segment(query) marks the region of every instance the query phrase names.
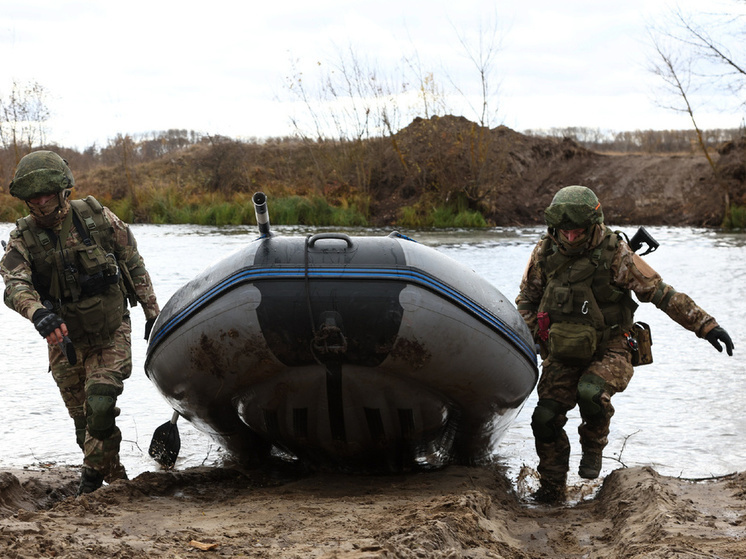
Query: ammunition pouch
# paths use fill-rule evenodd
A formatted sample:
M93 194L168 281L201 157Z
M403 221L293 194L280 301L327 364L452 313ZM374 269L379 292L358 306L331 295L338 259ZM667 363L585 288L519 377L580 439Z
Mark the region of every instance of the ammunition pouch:
M597 331L592 325L564 322L560 322L550 325L548 345L550 356L559 361L571 365L581 366L590 362L595 354L597 347Z
M639 366L649 364L653 362L652 349L652 340L650 328L648 324L641 322L636 322L631 329L631 336L637 340L637 350L632 352L632 366Z
M78 252L79 273L78 280L81 292L85 296L91 296L103 293L112 285L118 285L120 280L120 271L115 256L111 253L106 254L98 247L87 247L83 246Z
M72 341L85 340L95 344L106 343L111 340L111 335L121 326L125 310L123 294L118 284L106 286L106 292L81 299L76 302L64 303L61 308L60 313L68 328Z

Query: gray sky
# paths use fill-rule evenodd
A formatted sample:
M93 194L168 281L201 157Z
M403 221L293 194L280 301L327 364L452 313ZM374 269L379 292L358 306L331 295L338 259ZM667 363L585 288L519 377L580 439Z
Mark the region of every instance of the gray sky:
M302 113L302 107L292 103L286 80L297 67L309 84L348 47L381 71L402 74L405 60L416 60L449 92L454 82L462 92L447 98L452 113L479 120L464 98L479 102L479 78L458 37L474 45L497 27L501 45L489 83L500 92L491 100L498 110L494 124L501 123L515 129L579 126L616 130L691 128L689 119L656 105L660 83L647 69L651 53L646 31L650 21L660 21L672 4L663 0L590 0L396 1L318 0L314 1L138 0L123 2L84 0L0 0L0 48L3 54L0 75L0 95L7 95L13 82L36 81L46 88L51 115L49 140L66 146L83 148L123 133L135 134L177 128L241 138L292 135L291 117ZM740 126L743 114L715 112L712 99L700 98L699 125L705 128ZM732 2L709 0L708 5L722 4L732 7Z

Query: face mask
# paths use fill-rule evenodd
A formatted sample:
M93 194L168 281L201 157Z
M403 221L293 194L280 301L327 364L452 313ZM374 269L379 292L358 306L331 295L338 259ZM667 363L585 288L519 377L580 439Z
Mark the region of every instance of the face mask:
M67 201L67 197L65 193L59 193L42 204L38 204L28 201L27 204L35 220L41 227L50 228L56 225L62 221L66 215L69 207Z
M560 245L565 254L574 255L582 253L587 247L589 236L587 229L584 234L579 237L576 237L574 241L569 241L561 230L558 233Z

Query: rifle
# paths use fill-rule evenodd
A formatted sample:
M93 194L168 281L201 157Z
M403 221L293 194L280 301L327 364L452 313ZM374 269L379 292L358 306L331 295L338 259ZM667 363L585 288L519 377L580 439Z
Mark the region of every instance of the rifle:
M647 248L645 252L641 253L640 256L646 255L654 251L659 247L659 243L650 235L644 227L639 227L639 228L632 238L627 241L630 247L635 252L641 248L644 243Z

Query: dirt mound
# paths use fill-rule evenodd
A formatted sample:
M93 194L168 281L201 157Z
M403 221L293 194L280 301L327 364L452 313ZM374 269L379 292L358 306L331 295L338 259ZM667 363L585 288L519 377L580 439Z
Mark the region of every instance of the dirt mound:
M380 173L374 189L381 194L373 200L374 212L380 221L394 221L397 206L460 199L471 209L477 209L496 225L543 224L543 212L558 189L566 185L581 184L592 188L601 199L608 223L625 224L719 226L724 216L726 190L732 202L743 203L746 198L746 138L723 145L713 157L718 169L718 178L703 155L606 155L587 150L570 139L538 138L524 135L503 126L492 129L482 127L462 117L445 116L416 120L395 135L387 161L399 160L401 165L389 165Z
M596 496L564 507L535 506L514 488L498 468L449 467L437 472L390 476L355 476L316 474L303 477L280 472L248 472L225 468L197 468L179 472L145 473L130 481L119 481L82 498L67 497L52 504L41 495L69 491L71 471L51 469L16 480L26 494L20 497L16 483L5 484L0 496L9 511L14 501L21 509L0 518L0 541L6 558L47 557L114 557L122 559L153 557L184 557L207 550L214 557L245 556L275 558L319 557L332 558L487 558L662 557L697 556L737 558L746 556L746 474L700 483L663 477L648 468L619 469L608 476ZM596 490L598 482L575 488L575 494ZM31 510L25 505L37 499L37 509ZM16 475L7 471L4 477L10 479ZM33 480L34 490L26 489Z

